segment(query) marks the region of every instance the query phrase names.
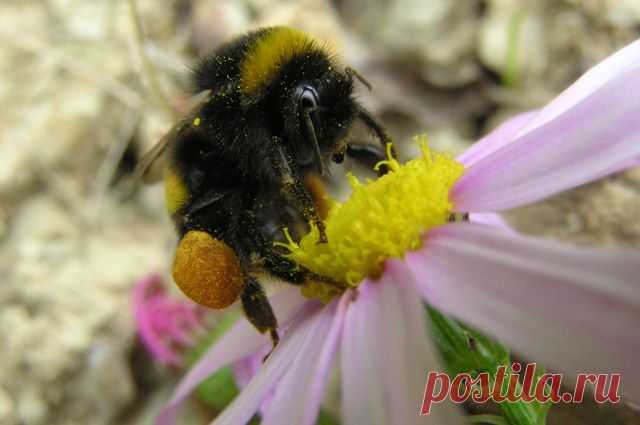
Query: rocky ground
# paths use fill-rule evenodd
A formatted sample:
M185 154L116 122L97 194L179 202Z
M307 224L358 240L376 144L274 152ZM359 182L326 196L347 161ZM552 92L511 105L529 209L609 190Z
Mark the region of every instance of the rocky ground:
M363 100L383 121L400 144L414 133L427 131L435 148L458 152L510 114L542 105L597 61L640 35L640 3L636 0L383 0L346 0L136 1L145 40L141 41L127 0L3 0L0 11L0 207L0 425L145 424L171 386L172 374L151 367L135 339L129 303L130 289L135 279L151 271L166 271L174 238L164 212L161 187L139 188L128 179L136 161L187 107L185 74L196 57L235 34L261 25L278 24L294 25L328 41L375 86L373 94L362 93ZM523 232L585 244L640 247L640 224L632 212L640 211L640 169L604 180L534 206L508 213L508 219ZM556 423L605 423L594 414L560 413ZM620 410L607 423L638 423L636 415ZM407 157L414 148L406 143L402 150Z

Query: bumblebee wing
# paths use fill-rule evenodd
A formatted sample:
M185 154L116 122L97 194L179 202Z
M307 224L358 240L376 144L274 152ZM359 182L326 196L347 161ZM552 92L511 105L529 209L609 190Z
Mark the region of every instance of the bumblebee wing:
M185 131L193 120L193 116L189 115L177 123L142 157L135 170L135 178L149 184L157 182L162 179L164 167L166 162L166 156L167 148L185 134Z
M233 189L228 189L212 188L196 199L193 199L187 209L186 214L191 215L203 209L211 206L217 202L221 200L227 195L233 191Z
M152 149L143 156L137 165L135 171L135 179L140 180L148 184L156 182L160 180L162 176L162 170L164 167L165 159L164 154L170 142L169 138L165 136L158 142L154 145Z

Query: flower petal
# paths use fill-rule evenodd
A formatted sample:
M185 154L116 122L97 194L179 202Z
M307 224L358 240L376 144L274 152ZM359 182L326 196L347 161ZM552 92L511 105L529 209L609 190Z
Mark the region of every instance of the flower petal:
M476 212L495 211L519 206L536 201L601 177L618 170L640 156L640 122L637 118L640 114L640 104L635 97L628 95L640 89L640 63L632 69L607 82L545 124L526 132L515 140L472 164L452 189L451 198L457 211Z
M265 358L270 352L273 347L269 344L264 346L260 349L249 356L238 361L231 365L235 378L236 384L242 389L248 385L248 384L262 366ZM264 399L259 408L260 413L263 414L268 410L273 394L268 394Z
M293 362L303 353L308 354L308 349L327 328L331 322L331 316L326 314L320 306L315 303L308 303L293 322L291 326L285 333L282 339L257 373L231 404L213 421L211 425L239 425L246 424L253 416L265 398L287 371ZM292 398L293 402L296 403L298 399ZM274 406L272 401L270 408Z
M347 311L341 346L342 402L343 420L346 425L384 425L388 423L385 402L382 379L379 365L375 356L378 337L375 320L383 313L377 310L378 303L376 299L379 295L379 285L366 280L357 288L358 294L356 300Z
M637 401L640 397L640 370L637 366L637 357L640 350L640 337L636 329L640 321L640 257L637 252L572 248L557 243L497 231L486 226L469 223L448 225L432 230L425 239L424 250L407 255L407 262L416 276L418 286L426 300L435 307L501 340L522 354L566 373L622 373L626 396Z
M477 142L458 157L458 161L468 167L499 148L553 120L588 96L608 82L637 67L640 63L640 41L636 41L615 53L589 70L571 86L558 96L543 109L528 112L517 115L504 123Z
M511 232L516 232L499 214L491 213L471 213L469 218L472 223L478 223L498 227L506 231Z
M412 276L400 260L390 260L386 263L384 276L378 281L366 281L359 286L359 296L347 313L348 317L343 336L342 370L343 378L343 412L345 425L368 424L463 424L462 415L448 403L436 405L429 416L419 416L428 370L442 370L426 326L424 308L411 281Z
M169 403L165 406L156 420L156 425L173 425L178 409L182 403L195 388L205 379L218 369L248 356L270 342L267 336L259 334L247 320L239 320L202 357L192 368L182 380ZM274 295L270 300L281 326L285 325L302 307L306 301L300 296L297 288L286 288Z
M317 325L313 332L310 332L304 346L296 356L277 388L269 409L262 419L261 424L266 425L296 424L305 425L313 425L316 420L333 360L335 356L343 326L345 313L351 301L352 293L347 293L331 305L322 309L317 320Z
M137 281L132 291L132 300L133 314L138 334L145 347L156 359L162 363L178 366L182 363L180 355L170 348L158 333L154 326L154 313L157 308L153 308L158 302L158 295L155 300L148 295L151 290L161 291L162 279L160 275L154 273L144 277Z
M539 113L539 109L519 114L511 118L499 126L467 149L457 159L457 161L468 167L507 144L512 142L519 131Z
M519 130L518 137L519 137L551 121L587 97L610 81L637 67L640 63L640 41L636 41L616 52L586 72L573 84L551 102L525 126Z
M385 388L389 397L393 423L412 424L420 424L431 423L441 425L467 424L458 408L448 401L443 402L433 407L428 417L418 415L424 393L428 371L445 371L431 338L431 332L427 329L426 312L411 272L402 260L390 260L386 262L385 275L394 284L380 285L382 290L380 307L384 309L383 322L386 338L385 344L396 348L396 358L391 357L388 352L380 351L388 363L396 366L396 370L392 367L383 368Z

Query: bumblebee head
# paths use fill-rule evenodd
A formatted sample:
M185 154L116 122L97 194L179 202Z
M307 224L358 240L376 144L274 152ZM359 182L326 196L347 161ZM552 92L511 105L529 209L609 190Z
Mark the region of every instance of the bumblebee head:
M321 174L325 174L325 167L332 153L338 149L340 141L344 139L354 119L356 112L355 103L352 98L353 84L347 76L330 68L325 68L323 74L317 75L313 78L302 78L292 83L282 100L281 115L284 137L290 148L292 154L301 171L315 171Z
M316 171L324 175L325 165L353 122L357 109L352 97L353 87L352 78L338 66L329 49L300 31L284 27L275 27L264 30L249 49L241 67L240 87L246 102L258 104L261 111L265 111L272 130L282 138L301 171Z

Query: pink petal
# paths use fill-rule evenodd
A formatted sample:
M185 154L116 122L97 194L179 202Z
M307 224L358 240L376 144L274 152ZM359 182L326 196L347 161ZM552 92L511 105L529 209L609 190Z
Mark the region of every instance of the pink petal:
M233 402L213 421L211 425L240 425L245 424L249 421L265 398L275 387L296 360L300 360L301 355L308 355L320 336L324 335L331 325L331 314L327 314L330 309L325 309L314 303L309 303L293 322L291 326L286 332L278 345L254 377ZM298 401L294 394L290 394L288 407L293 407ZM271 408L275 407L275 400L271 403Z
M381 316L382 312L377 311L379 292L379 285L366 280L357 288L358 294L357 299L347 311L342 339L341 365L342 381L342 400L343 420L346 425L385 425L388 419L386 409L382 378L378 361L375 357L378 336L376 325L373 321Z
M345 314L348 306L351 302L352 293L348 292L319 313L318 324L314 332L310 333L305 344L296 357L278 386L268 411L262 419L261 424L266 425L296 424L307 425L313 425L316 420L333 360L337 349L340 336L342 332Z
M151 274L135 282L132 292L132 304L135 323L139 335L144 345L157 361L176 366L181 366L182 359L176 345L189 345L192 341L191 334L200 328L200 323L196 316L197 305L188 302L171 299L166 293L161 275Z
M640 64L638 67L626 72L607 82L554 119L528 132L470 166L453 188L451 195L456 211L479 212L495 211L519 206L536 201L601 177L618 169L624 164L640 155L640 102L629 93L635 93L640 87Z
M640 166L640 156L623 162L622 163L615 166L610 170L607 170L606 175L624 171L629 169L632 168Z
M444 402L435 406L427 418L418 415L421 405L428 371L445 371L431 339L431 332L427 329L425 317L426 313L424 305L420 297L412 273L402 260L390 260L386 262L385 275L392 284L381 285L382 292L380 308L384 308L383 320L385 332L384 344L393 348L400 347L396 352L397 357L389 356L389 348L385 354L386 361L397 366L397 370L389 367L383 368L385 388L389 396L391 410L394 423L413 424L431 423L440 425L467 424L458 408L451 403ZM396 422L397 418L404 418Z
M232 367L236 383L241 389L247 386L248 384L262 366L264 358L265 359L272 349L272 345L265 345L264 347L251 355L233 364ZM262 415L269 409L273 394L269 393L264 399L259 407L259 411Z
M517 351L552 368L569 373L622 373L626 396L637 401L640 396L640 370L637 366L640 338L636 328L640 322L640 256L638 252L572 248L558 243L505 233L477 224L451 224L433 230L426 236L423 250L407 255L406 262L413 270L423 296L435 307L501 340Z
M138 334L144 345L160 362L174 365L178 365L182 362L180 356L168 347L164 343L155 331L152 318L149 313L149 304L147 292L161 281L161 277L156 274L152 274L141 279L135 284L132 293L132 304L134 319Z
M263 360L269 353L271 349L270 345L265 345L262 350L258 351L251 355L233 364L232 367L237 385L241 388L245 387L247 385L263 364Z
M541 110L527 112L516 116L504 123L472 146L457 159L467 167L507 144L556 118L604 85L608 82L637 67L640 63L640 41L637 41L615 53L588 71L572 85Z
M456 159L467 168L473 164L507 144L512 142L519 131L539 113L539 109L519 114L506 121L474 144Z
M218 369L237 361L250 355L265 345L270 343L269 337L265 335L260 335L247 320L239 320L202 357L187 374L182 380L168 404L162 410L156 421L156 425L170 425L174 423L179 406L200 383ZM273 308L276 313L280 326L285 326L288 321L298 313L306 301L299 294L298 288L286 288L273 296L270 300Z
M504 230L511 232L516 232L499 214L491 213L471 213L469 218L472 223L478 223L498 227Z
M637 69L640 64L640 41L636 41L613 54L592 68L584 74L573 84L551 102L525 126L519 130L518 137L519 137L553 120L574 106L610 81L619 77L631 70Z
M412 283L412 277L401 261L387 261L385 273L379 281L365 281L358 288L359 294L357 299L348 311L343 338L342 364L343 386L343 418L346 425L371 424L463 424L462 416L446 402L436 406L429 416L419 416L428 370L443 370L430 341L425 319L425 310Z

